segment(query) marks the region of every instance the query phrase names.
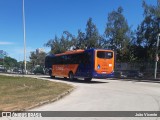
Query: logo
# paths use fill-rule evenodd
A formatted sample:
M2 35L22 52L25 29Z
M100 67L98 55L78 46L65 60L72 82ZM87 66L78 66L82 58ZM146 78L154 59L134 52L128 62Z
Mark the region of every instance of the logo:
M2 112L0 113L0 117L8 117L6 118L11 117L42 117L41 113L39 112L22 112L18 111L16 112Z
M2 117L11 117L11 112L2 112Z

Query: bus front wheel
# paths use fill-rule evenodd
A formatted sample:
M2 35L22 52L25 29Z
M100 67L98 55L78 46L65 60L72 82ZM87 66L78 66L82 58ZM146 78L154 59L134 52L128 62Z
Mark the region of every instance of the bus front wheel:
M74 78L73 72L69 72L69 76L68 74L69 78L69 80L73 80Z

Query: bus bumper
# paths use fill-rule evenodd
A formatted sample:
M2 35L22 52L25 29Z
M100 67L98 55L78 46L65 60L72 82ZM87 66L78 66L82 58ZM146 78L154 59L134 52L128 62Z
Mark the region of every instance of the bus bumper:
M114 72L113 72L109 74L108 73L107 78L114 78L115 74L114 76Z
M114 72L113 72L109 74L99 74L95 72L93 74L93 78L113 78L114 76Z

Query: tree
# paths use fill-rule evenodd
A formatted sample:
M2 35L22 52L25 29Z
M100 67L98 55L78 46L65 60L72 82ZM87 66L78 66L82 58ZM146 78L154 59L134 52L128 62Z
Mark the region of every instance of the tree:
M79 28L78 33L78 35L76 39L77 40L76 49L85 49L86 47L85 37L86 37L85 33L83 33Z
M52 53L56 54L61 52L60 41L58 37L56 36L55 35L54 39L50 39L45 45L46 47L50 47L51 49L51 53Z
M44 43L44 46L52 48L51 49L51 53L56 54L64 52L69 50L82 49L99 48L100 48L100 39L101 37L99 35L98 30L96 26L92 21L92 18L89 18L88 22L87 20L86 29L86 33L85 33L80 30L78 30L78 35L76 37L69 32L68 31L64 31L61 37L59 38L55 35L54 39L50 39L45 45Z
M43 67L44 67L45 59L46 53L44 52L37 53L33 51L32 50L30 57L30 63L27 64L31 67L31 65L33 69L36 65L39 65Z
M99 35L98 30L96 26L92 21L92 18L89 18L88 22L87 20L86 28L86 32L85 45L87 49L94 48L98 48L100 43L99 44L100 39L99 41Z
M24 61L20 61L16 64L19 64L17 65L19 70L23 71L24 69ZM28 69L28 65L26 65L27 67ZM28 62L27 61L27 63L28 63Z
M143 1L144 15L144 19L138 27L137 30L137 45L140 46L141 46L148 52L142 53L145 54L146 58L143 59L147 60L146 59L149 61L153 61L155 59L154 55L155 57L155 48L157 39L157 35L160 31L159 26L160 22L159 18L160 20L160 0L157 0L157 6L149 5L147 5L145 1Z
M60 43L61 53L69 50L73 48L72 47L74 48L73 41L72 43L73 35L67 31L64 31L63 34L60 39Z
M37 57L36 52L32 51L31 53L30 51L30 58L29 56L30 60L30 64L31 63L33 67L38 64L37 61Z
M106 47L110 47L108 48L116 50L118 55L117 56L117 60L120 61L128 61L129 51L129 49L128 49L130 45L131 39L131 35L132 33L129 26L128 25L127 21L122 13L123 13L123 8L121 7L119 7L116 12L115 10L108 14L108 23L107 21L105 32L107 44L109 46L104 46Z
M61 38L56 37L58 36L53 37L55 38L50 40L45 44L44 45L44 46L52 48L51 49L51 53L56 54L64 52L71 49L73 46L73 49L75 45L74 45L76 42L75 37L70 33L68 31L64 31L62 36L61 37ZM73 41L74 39L75 41Z
M7 57L7 52L3 50L0 50L0 65L4 65L4 59L6 55Z
M12 69L18 66L17 60L13 58L6 56L5 56L4 60L4 64L5 68L10 69Z

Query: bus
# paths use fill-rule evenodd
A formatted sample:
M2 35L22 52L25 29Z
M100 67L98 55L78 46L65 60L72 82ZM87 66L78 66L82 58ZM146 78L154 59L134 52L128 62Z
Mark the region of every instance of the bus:
M63 53L51 55L46 56L45 61L45 69L46 67L49 71L49 74L51 78L54 78L56 76L60 76L66 78L70 78L68 79L72 80L75 78L82 78L87 81L91 81L93 77L94 78L102 78L113 77L114 73L114 51L110 50L100 49L90 49L88 50L79 50L67 51Z

